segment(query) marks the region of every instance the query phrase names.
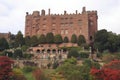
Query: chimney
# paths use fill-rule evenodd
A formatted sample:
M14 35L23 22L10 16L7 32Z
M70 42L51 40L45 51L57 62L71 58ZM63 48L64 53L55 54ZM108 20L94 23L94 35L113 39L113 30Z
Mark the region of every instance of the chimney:
M86 11L86 7L83 7L82 9L82 13L85 13Z
M26 12L26 16L27 15L30 13Z
M45 10L42 10L41 13L41 15L45 15Z
M76 9L76 13L77 15L77 11Z
M50 9L48 9L48 13L50 16Z
M66 13L68 12L64 11L64 15L66 15Z

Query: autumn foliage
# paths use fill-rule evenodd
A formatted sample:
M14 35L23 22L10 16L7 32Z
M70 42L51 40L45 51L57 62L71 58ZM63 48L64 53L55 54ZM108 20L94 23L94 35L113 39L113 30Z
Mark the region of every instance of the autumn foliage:
M11 64L13 64L13 61L9 58L5 56L0 56L0 80L10 80L10 78L13 74L12 71Z
M94 77L94 80L120 80L120 60L116 60L114 61L113 61L105 65L100 69L93 68L91 69L91 73Z

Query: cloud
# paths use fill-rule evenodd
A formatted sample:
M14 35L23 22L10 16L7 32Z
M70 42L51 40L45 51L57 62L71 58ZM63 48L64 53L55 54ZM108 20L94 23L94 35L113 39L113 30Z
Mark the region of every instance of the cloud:
M120 34L120 25L119 21L120 17L119 18L120 10L120 0L88 0L56 0L0 0L0 9L1 7L0 14L0 32L7 32L9 31L16 34L20 29L24 34L25 18L26 12L32 13L35 10L42 11L40 10L45 9L47 13L48 8L52 9L51 10L51 13L54 14L56 13L57 14L59 13L60 14L64 12L65 9L68 13L75 13L75 10L78 10L78 12L81 12L83 6L86 6L87 10L97 10L98 12L98 29L104 29L104 28L110 31L112 31L116 33Z

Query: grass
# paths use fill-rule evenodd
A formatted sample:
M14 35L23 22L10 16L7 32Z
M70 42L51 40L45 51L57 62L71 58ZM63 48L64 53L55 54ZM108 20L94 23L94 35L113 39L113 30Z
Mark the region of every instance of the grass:
M30 73L23 73L24 75L27 79L28 80L35 80L35 79L32 74L32 72L28 72Z

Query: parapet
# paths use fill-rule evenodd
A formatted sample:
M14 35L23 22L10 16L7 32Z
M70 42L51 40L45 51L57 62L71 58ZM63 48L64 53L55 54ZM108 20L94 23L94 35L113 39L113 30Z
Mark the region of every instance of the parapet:
M97 14L97 11L95 10L93 11L87 11L88 14Z
M33 14L31 15L38 16L40 15L39 12L40 11L33 11Z

